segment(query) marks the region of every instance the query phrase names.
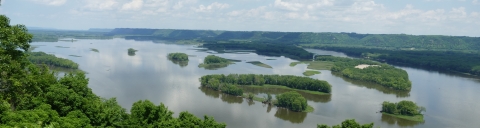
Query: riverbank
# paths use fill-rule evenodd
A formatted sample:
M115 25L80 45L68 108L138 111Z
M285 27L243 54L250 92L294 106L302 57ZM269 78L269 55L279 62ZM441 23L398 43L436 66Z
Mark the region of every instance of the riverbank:
M420 122L424 122L424 116L420 114L420 115L411 116L401 115L395 114L391 114L383 112L381 113L383 114L399 118L408 120L413 121Z

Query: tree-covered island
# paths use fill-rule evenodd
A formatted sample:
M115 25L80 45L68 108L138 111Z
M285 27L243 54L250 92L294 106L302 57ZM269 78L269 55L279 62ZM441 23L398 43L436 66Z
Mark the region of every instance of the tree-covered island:
M405 91L409 91L411 88L411 82L408 77L408 73L406 71L384 63L375 62L370 60L356 59L340 57L328 56L317 56L315 60L318 61L327 61L334 62L334 66L331 69L332 73L337 73L347 78L364 81L375 83L395 90Z
M172 61L174 64L178 64L181 67L185 67L187 66L189 61L188 56L187 54L183 53L169 53L167 56L168 60Z
M134 52L139 51L132 48L129 48L128 51L128 55L131 56L137 55L136 54L136 53Z
M222 75L205 75L200 78L201 86L207 87L216 90L229 94L236 96L240 96L247 97L250 99L255 100L262 102L267 102L272 103L280 107L285 107L293 111L312 112L314 108L307 105L305 98L296 91L300 91L313 94L325 95L331 92L331 86L328 82L320 80L313 79L308 77L303 77L287 75L269 75L247 74L232 74L226 75L220 74ZM276 101L272 101L268 99L260 98L256 97L252 95L247 95L243 94L243 90L237 86L260 86L258 87L267 86L276 86L280 88L288 88L293 91L278 95Z
M233 64L233 62L234 61L230 60L217 56L213 55L209 55L205 57L204 62L204 63L199 64L198 68L199 67L207 69L216 69L226 67L231 64Z
M175 61L188 61L189 59L187 54L183 53L169 53L168 55L168 59Z
M424 122L422 111L426 111L425 107L419 106L417 106L417 104L411 101L408 101L404 100L397 103L393 103L386 101L382 103L382 108L381 112L384 114L396 117L413 121L422 122Z

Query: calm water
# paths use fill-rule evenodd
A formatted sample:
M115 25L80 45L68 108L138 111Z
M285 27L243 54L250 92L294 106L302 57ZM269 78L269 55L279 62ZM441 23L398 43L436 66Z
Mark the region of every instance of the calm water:
M264 74L301 75L306 70L306 65L302 64L290 68L289 63L295 61L284 57L268 57L250 53L235 54L231 53L216 55L229 59L243 60L224 68L213 70L198 68L204 57L214 53L202 51L191 45L179 45L160 43L145 42L120 39L112 40L80 40L76 42L66 42L48 43L38 42L31 45L40 45L35 51L43 51L61 57L70 59L80 64L80 68L88 73L90 80L89 86L98 95L106 98L117 97L118 102L128 110L135 101L147 99L158 104L163 103L177 114L183 111L188 111L200 117L204 115L214 116L217 121L224 122L230 127L316 127L316 124L338 124L347 119L355 119L359 122L364 123L374 122L377 127L472 127L479 126L480 111L476 110L480 107L480 80L476 79L406 67L400 67L408 72L413 85L411 92L395 92L373 84L345 79L334 74L327 70L321 70L321 74L315 75L310 77L328 81L333 87L331 96L304 95L307 99L309 104L315 108L314 113L304 113L294 112L223 94L201 87L198 78L204 75L212 74L247 73ZM411 100L426 108L424 123L418 123L387 116L377 113L381 108L380 104L384 101L398 102L402 100ZM181 52L192 55L188 64L176 64L168 60L166 55L172 52ZM266 93L278 94L286 90L257 89L245 88L246 91L262 96ZM260 67L247 63L249 61L260 61L273 67L273 69ZM320 54L326 54L338 56L345 56L345 54L335 52L316 50L308 50ZM127 54L128 48L133 48L139 50L134 57ZM97 48L99 52L90 51L90 48ZM77 55L82 57L68 56Z

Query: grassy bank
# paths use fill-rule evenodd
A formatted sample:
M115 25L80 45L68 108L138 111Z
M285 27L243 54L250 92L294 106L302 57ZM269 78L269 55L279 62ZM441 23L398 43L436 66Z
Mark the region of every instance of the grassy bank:
M266 68L273 68L271 66L263 63L259 61L252 61L248 62L245 63L248 63L258 66Z
M315 91L305 90L295 89L284 86L276 85L265 85L261 86L255 85L249 85L249 87L262 88L268 88L277 89L275 88L280 89L284 89L300 92L312 94L323 95L331 95L328 93L321 92ZM244 85L238 85L241 86L246 86Z
M312 70L308 70L304 72L303 75L308 76L312 76L316 74L320 74L322 72L318 71Z
M334 65L334 63L329 61L302 61L298 62L294 62L290 63L290 66L293 67L297 65L298 64L305 64L309 65L307 67L308 69L321 70L330 70Z
M384 114L395 117L404 119L412 121L420 122L424 122L424 120L423 115L408 116L404 115L391 114L383 112L381 113Z

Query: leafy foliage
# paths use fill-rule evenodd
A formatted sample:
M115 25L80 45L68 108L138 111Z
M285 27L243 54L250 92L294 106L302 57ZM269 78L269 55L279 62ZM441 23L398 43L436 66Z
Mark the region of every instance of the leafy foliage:
M129 56L133 56L137 53L134 52L139 51L132 48L129 48L128 50L128 54Z
M306 100L302 95L295 91L290 91L276 96L278 102L277 103L278 106L281 107L285 107L291 110L296 111L302 111L306 110L308 105Z
M13 26L9 25L9 20L5 15L0 15L0 127L227 127L222 123L218 123L211 117L205 116L204 120L199 119L188 112L181 112L179 119L172 116L173 112L169 111L163 104L156 106L152 103L148 101L141 101L137 102L133 105L130 115L118 104L115 98L107 99L103 99L94 94L88 86L88 78L82 73L69 73L60 78L56 77L54 72L50 71L47 67L37 67L27 60L27 51L30 46L28 42L32 37L23 25L17 25Z
M344 121L341 124L332 126L332 127L327 126L329 125L322 124L318 124L317 127L318 128L373 128L374 124L375 123L364 124L362 125L355 121L355 119L348 119Z
M343 76L349 78L358 80L367 81L379 84L383 86L397 90L411 90L411 82L408 77L408 73L401 69L399 69L387 64L370 61L371 60L356 59L328 56L317 56L315 60L324 61L331 61L335 63L331 70L332 72L339 73ZM363 69L356 68L354 67L362 64L373 65Z
M222 75L205 75L200 78L201 84L203 86L212 84L210 80L215 78L214 85L218 80L218 83L228 84L243 85L260 85L260 86L265 84L285 86L291 88L306 90L316 91L320 92L329 93L331 92L331 86L328 82L307 77L303 77L290 75L273 75L251 74L232 74L226 75L220 74Z
M390 50L374 49L360 48L338 47L317 47L323 49L337 51L346 53L347 55L367 58L381 61L385 61L398 64L406 64L410 66L414 66L423 68L434 69L442 71L454 71L473 74L476 75L480 75L480 55L477 53L457 52L449 51L430 51L408 50Z
M44 53L45 52L30 52L26 53L30 56L27 57L30 62L37 64L45 64L50 66L66 68L71 69L78 69L78 64L70 60L62 58L59 58L53 55Z
M224 58L219 57L214 55L207 55L209 56L205 57L204 62L204 64L210 64L225 63L229 63L230 61Z
M168 55L168 59L178 61L188 61L189 59L188 60L188 55L184 53L169 53Z
M252 43L243 43L233 42L234 41L227 43L215 43L217 42L203 44L203 47L205 47L209 49L218 50L255 50L257 54L261 55L272 56L285 56L294 59L311 59L313 55L313 54L301 48L291 45L285 45L269 43L258 43L260 42Z
M417 106L414 102L404 100L397 103L391 103L386 101L382 103L382 112L388 113L391 114L397 114L401 115L412 116L421 114L422 111L426 111L424 107Z

